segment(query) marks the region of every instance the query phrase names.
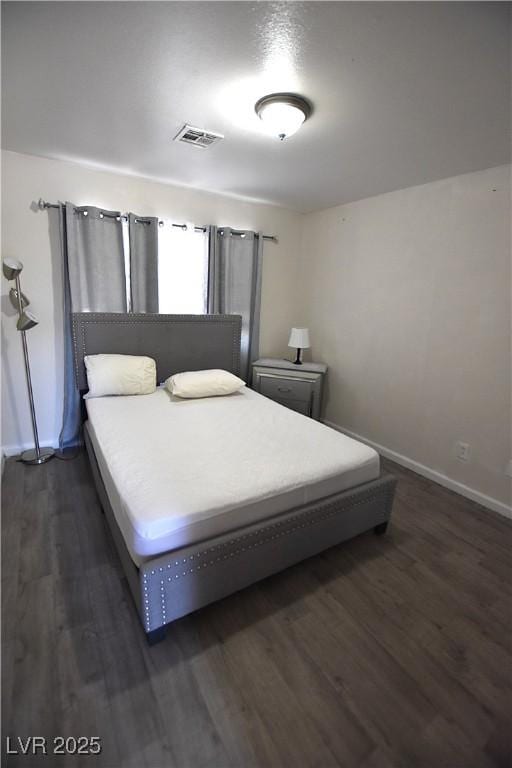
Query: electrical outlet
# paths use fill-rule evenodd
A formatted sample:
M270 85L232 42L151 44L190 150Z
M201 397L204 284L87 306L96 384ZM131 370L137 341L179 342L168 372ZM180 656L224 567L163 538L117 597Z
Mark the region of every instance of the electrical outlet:
M470 444L459 441L456 444L456 455L457 459L464 462L468 462L470 460L471 452Z
M512 458L508 463L508 464L505 470L505 473L507 476L512 478Z

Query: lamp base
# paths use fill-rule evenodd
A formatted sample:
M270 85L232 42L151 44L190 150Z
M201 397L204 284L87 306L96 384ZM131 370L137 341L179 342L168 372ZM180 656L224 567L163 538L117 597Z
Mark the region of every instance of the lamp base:
M54 448L48 447L50 448L41 448L38 456L35 449L30 449L23 452L20 456L18 460L26 464L33 465L39 465L44 463L54 457L55 453Z
M302 365L301 355L302 351L302 349L301 348L297 348L297 350L296 359L292 362L297 365Z

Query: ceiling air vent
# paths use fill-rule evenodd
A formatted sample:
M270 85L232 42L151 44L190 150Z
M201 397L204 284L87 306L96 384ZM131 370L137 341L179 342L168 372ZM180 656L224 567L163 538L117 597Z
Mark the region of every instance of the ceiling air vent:
M183 127L174 138L174 141L184 142L200 148L205 149L221 141L224 137L222 134L216 133L202 129L186 124Z

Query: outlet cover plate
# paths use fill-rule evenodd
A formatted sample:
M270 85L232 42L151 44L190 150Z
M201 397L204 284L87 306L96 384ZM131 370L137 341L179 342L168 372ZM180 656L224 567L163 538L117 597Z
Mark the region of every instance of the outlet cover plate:
M465 462L469 462L471 455L471 448L469 444L461 441L456 442L456 456L458 460Z

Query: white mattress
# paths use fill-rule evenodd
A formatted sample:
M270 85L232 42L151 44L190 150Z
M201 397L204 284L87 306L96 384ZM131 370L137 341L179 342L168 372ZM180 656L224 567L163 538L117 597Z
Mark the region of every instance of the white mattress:
M319 423L286 408L246 388L233 395L193 400L178 400L161 388L151 395L104 397L87 400L89 430L101 473L115 516L133 560L138 564L149 557L212 537L343 490L377 478L380 471L378 454L372 449Z

